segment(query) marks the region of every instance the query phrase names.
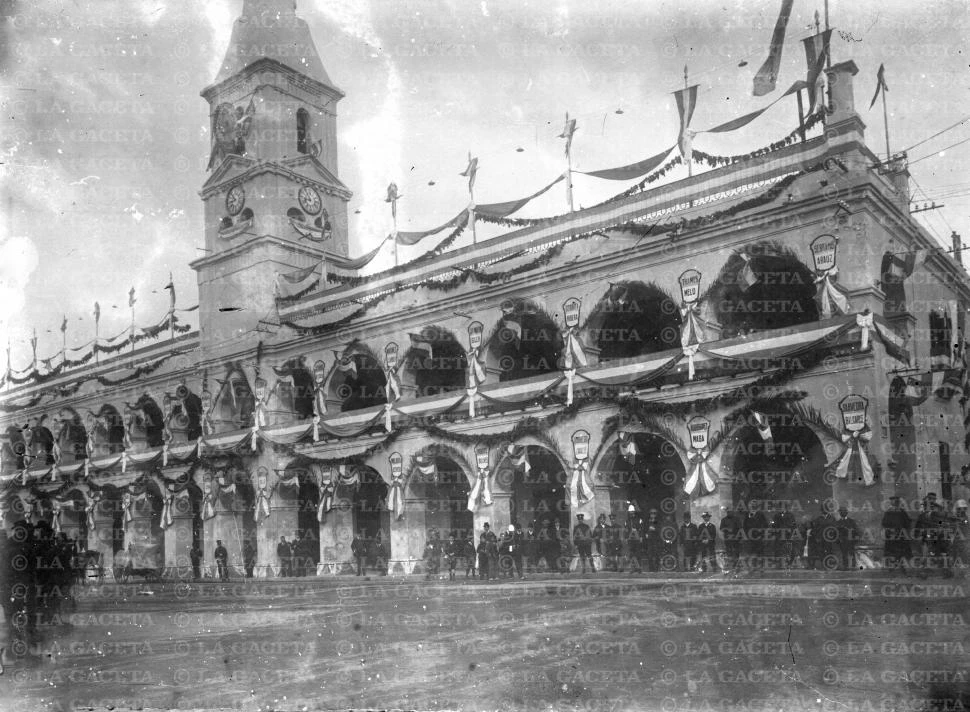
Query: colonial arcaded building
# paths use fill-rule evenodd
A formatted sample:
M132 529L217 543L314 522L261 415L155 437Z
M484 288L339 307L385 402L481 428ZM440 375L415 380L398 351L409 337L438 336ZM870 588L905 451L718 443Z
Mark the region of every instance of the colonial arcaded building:
M717 166L682 180L645 184L600 205L544 220L518 220L471 208L449 226L448 242L476 221L503 225L502 234L456 250L443 246L399 267L363 277L362 260L348 259L347 204L353 193L339 178L336 108L343 95L323 67L307 26L287 2L247 2L218 76L202 93L213 116L212 160L203 186L205 256L189 265L198 275L200 329L178 335L175 320L125 348L104 347L85 363L25 374L8 372L2 395L4 523L45 520L103 554L109 568L126 552L135 567L185 574L193 542L211 569L216 539L223 540L238 573L247 540L256 550L257 576L275 575L279 536L310 538L320 576L349 571L353 532L382 540L391 574L417 571L429 531L478 535L482 527L558 520L564 528L614 512L620 524L656 508L665 519L711 511L716 524L728 509L791 507L797 518L813 517L826 498L846 505L866 532L863 546L878 563L882 545L879 521L890 495L901 495L912 512L929 491L951 501L964 494L963 334L970 290L964 269L911 218L906 156L882 163L865 144L865 125L856 110L853 61L834 61L828 70L829 106L820 124L757 155L709 159Z

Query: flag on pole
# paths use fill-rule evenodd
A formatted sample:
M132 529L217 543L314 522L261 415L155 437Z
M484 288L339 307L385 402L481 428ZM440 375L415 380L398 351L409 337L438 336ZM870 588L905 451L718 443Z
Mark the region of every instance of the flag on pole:
M696 105L696 99L698 86L696 84L674 92L675 97L680 117L680 128L678 142L678 146L685 162L690 163L692 156L692 141L694 132L689 129L690 124Z
M391 182L387 189L387 195L385 202L391 203L392 217L396 220L396 204L401 195L398 191L397 183Z
M93 313L96 324L100 321L100 304L96 301L94 305L94 311Z
M888 92L888 87L885 81L884 74L884 64L880 64L877 74L877 86L873 97L870 103L869 109L871 109L877 100L881 92Z
M569 119L567 111L565 120L564 131L557 137L565 139L565 152L568 156L570 154L572 138L577 128L576 119Z
M475 156L474 159L469 151L468 158L468 164L465 170L458 175L460 175L468 178L468 185L469 193L472 193L477 172L478 158Z
M64 315L60 329L60 330L62 334L66 333L67 327L68 324L66 315Z
M808 116L814 115L816 109L825 105L824 94L824 69L829 55L831 30L826 30L803 40L805 50L807 66L807 77L806 81L808 86L809 102Z
M175 307L176 299L176 294L172 276L170 272L170 278L168 283L165 287L165 289L170 291L170 311L174 311Z
M762 96L769 93L775 89L781 61L783 47L787 26L791 13L794 0L782 0L782 7L773 32L768 56L754 78L753 85L753 96Z
M135 289L136 288L132 287L129 292L129 307L134 307L136 302L135 293Z

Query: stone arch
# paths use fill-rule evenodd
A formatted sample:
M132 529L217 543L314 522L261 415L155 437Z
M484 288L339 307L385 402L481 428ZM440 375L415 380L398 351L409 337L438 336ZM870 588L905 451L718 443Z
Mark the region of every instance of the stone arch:
M124 419L116 407L106 402L95 412L89 410L85 417L85 426L93 441L94 457L118 453L124 449L124 438L125 430Z
M165 559L165 538L162 523L162 515L164 504L164 493L154 477L145 477L142 483L130 485L128 489L132 499L131 520L125 522L125 549L132 569L153 569L160 572L164 569Z
M133 443L139 442L148 448L162 447L164 440L164 425L165 417L163 412L154 399L146 392L140 395L134 404L126 404L133 412L134 416L129 435Z
M386 378L381 360L364 344L357 342L349 345L340 358L331 375L328 392L329 398L341 412L351 411L386 404Z
M600 360L630 358L674 348L680 345L680 332L682 320L677 303L668 293L652 282L632 281L623 281L611 285L593 308L584 327L587 343L599 351Z
M445 444L433 443L424 447L412 457L410 473L406 473L406 494L425 501L425 530L437 529L443 541L453 532L461 542L474 535L474 515L466 508L474 475L468 462L458 450ZM428 474L421 471L421 461L433 463L435 472Z
M237 364L232 364L227 368L225 380L216 379L218 389L214 398L210 414L210 419L216 433L249 428L252 424L253 413L255 408L255 399L249 380L241 367Z
M285 505L296 507L296 530L293 541L300 542L300 551L296 557L302 559L293 566L301 570L296 575L314 575L320 562L320 551L321 525L317 518L317 507L321 496L316 475L311 466L311 461L301 458L295 458L288 463L282 472L277 489L277 495Z
M2 446L2 454L3 474L9 474L13 472L18 472L23 470L25 463L26 444L24 438L22 429L15 425L9 425L5 430Z
M274 424L291 422L295 419L304 420L313 416L313 378L305 362L303 356L286 361L281 367L272 369L276 376L276 381L272 386L267 401L267 414L269 423Z
M743 411L734 423L726 423L727 434L722 445L724 449L721 459L723 477L730 485L729 500L723 503L741 512L753 509L763 511L768 520L787 506L798 521L815 518L824 502L835 495L834 479L828 466L830 459L826 444L835 445L834 439L821 425L811 422L801 410L781 406L758 411L767 419L773 437L768 441L762 438L750 410Z
M202 434L202 401L200 397L189 389L185 383L179 383L173 395L167 392L163 395L162 410L170 432L176 442L195 442Z
M789 249L774 242L765 241L743 247L731 254L704 299L710 303L715 319L721 325L721 338L731 338L754 332L771 329L786 328L817 321L819 317L813 271Z
M522 467L514 465L508 453L503 454L495 469L496 473L493 484L493 492L510 495L510 522L519 524L524 530L533 520L539 528L545 524L550 528L558 524L567 531L571 528L570 506L568 489L570 472L570 466L550 444L532 436L515 441L516 446L526 446L530 469L527 474Z
M86 459L87 455L87 432L81 417L75 409L68 407L63 407L58 412L57 419L59 424L55 436L60 454L60 463L64 465L71 464Z
M467 360L465 348L455 335L447 329L432 324L423 328L418 336L412 338L412 346L405 352L402 368L405 381L413 384L416 390L416 397L431 396L461 390L466 387L467 369Z
M516 298L503 303L503 314L486 340L489 366L498 369L500 382L510 381L551 372L559 370L563 347L562 335L555 318L534 301Z

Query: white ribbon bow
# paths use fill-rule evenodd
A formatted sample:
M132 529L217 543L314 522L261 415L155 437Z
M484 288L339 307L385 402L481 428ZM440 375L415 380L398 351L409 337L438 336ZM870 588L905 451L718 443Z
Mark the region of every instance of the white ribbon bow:
M872 431L867 427L860 431L846 432L842 434L841 438L846 447L837 464L835 475L842 480L847 478L853 452L858 454L864 482L867 486L874 483L874 472L866 451L863 447L863 443L869 442L872 438Z
M123 475L126 472L128 460L127 450L123 450L121 454L121 471Z
M335 491L335 485L331 480L321 484L320 491L320 498L317 509L317 521L324 524L326 518L326 514L332 510L333 502Z
M322 416L326 414L326 395L324 389L320 386L316 386L314 392L314 399L313 404L314 408L313 425L313 442L319 441L319 426Z
M708 460L711 454L709 449L705 448L701 450L690 450L689 459L691 464L688 478L685 482L684 488L685 494L692 495L699 484L701 488L701 496L713 492L716 486L716 481Z
M200 435L197 440L196 453L197 457L201 457L204 451L204 447L203 436Z
M466 351L467 369L467 388L466 392L469 399L469 417L475 417L476 413L475 407L475 403L479 386L484 383L486 376L485 368L479 359L480 346Z
M61 532L61 504L56 501L52 503L52 525L55 536Z
M584 459L575 461L569 487L571 505L573 509L578 508L579 504L579 493L581 492L586 503L594 498L594 492L588 480L589 470L589 464L588 459Z
M211 490L210 486L206 485L203 497L203 509L202 513L203 519L210 519L214 518L216 514L214 504L215 497Z
M844 314L849 311L849 303L847 297L835 286L834 281L838 275L838 268L834 267L817 273L815 280L817 287L816 299L819 303L822 318L831 318L833 313Z
M127 524L132 521L133 517L131 510L133 503L131 493L125 492L122 499L122 505L124 516L124 520Z
M565 350L563 359L564 363L564 374L567 379L567 405L571 405L574 397L574 379L577 366L584 367L588 364L587 358L582 343L578 337L576 327L568 327L562 333Z
M400 519L404 516L404 500L403 496L404 486L403 476L392 476L391 488L388 498L388 509L394 512L397 518Z
M255 516L257 524L261 524L271 514L270 501L272 492L270 487L259 487L256 494L255 511Z
M468 497L467 509L473 513L478 507L479 499L484 505L488 506L492 504L492 497L489 480L489 471L487 467L485 468L480 468L474 485Z
M96 529L95 509L100 499L94 498L86 504L85 511L88 531L93 533Z

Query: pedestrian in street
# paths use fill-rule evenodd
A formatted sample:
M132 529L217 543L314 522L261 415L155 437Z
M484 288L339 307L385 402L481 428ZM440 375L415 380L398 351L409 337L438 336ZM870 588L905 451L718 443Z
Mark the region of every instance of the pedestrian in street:
M243 551L243 560L246 578L253 578L255 565L256 565L257 552L251 541L247 539L244 544Z
M469 535L463 543L463 553L465 565L465 579L470 577L474 579L476 575L476 563L477 553L474 541L473 536Z
M280 568L279 577L288 577L292 575L292 553L290 544L287 541L285 536L281 536L280 541L277 545L277 554L280 564Z
M425 562L425 579L429 580L437 577L439 565L438 557L439 555L434 542L429 537L426 541L423 553L423 558Z
M462 556L463 549L462 544L458 541L454 532L452 532L445 547L445 556L448 566L449 580L455 580L456 576L455 574L458 563Z
M697 567L698 527L691 520L691 514L685 511L682 516L682 522L678 534L678 538L681 548L681 570L686 571L694 571Z
M838 543L840 558L839 570L856 570L856 547L860 537L859 527L855 521L848 516L848 508L844 505L839 508L839 518L836 523L838 534Z
M725 544L725 574L737 571L740 565L742 529L742 524L739 510L726 510L720 524L721 536Z
M627 558L630 573L642 573L643 568L643 554L642 537L639 520L631 515L627 521L625 529L625 534L627 549Z
M597 523L593 528L591 533L593 548L595 554L600 563L601 570L606 570L606 548L605 537L607 524L605 514L600 514L597 519Z
M832 570L836 568L838 563L837 549L838 535L837 523L832 513L833 504L830 500L826 500L821 503L821 512L811 523L808 539L809 555L809 568L820 570Z
M356 562L357 576L366 576L366 571L368 551L367 541L364 530L360 529L352 540L351 545L351 552Z
M745 557L745 562L749 571L763 570L764 564L765 542L768 528L768 523L764 514L761 510L761 502L757 500L750 500L748 510L742 524L742 550Z
M711 522L711 513L705 511L702 515L702 524L698 527L699 561L701 571L707 571L716 572L718 569L716 557L717 527Z
M577 550L578 562L582 568L582 573L586 574L586 563L589 563L591 574L596 572L592 557L592 543L594 540L594 534L584 520L584 514L581 513L576 515L578 519L573 531L573 542ZM605 519L602 514L600 517L601 522L596 525L599 527L601 523L605 525Z
M488 545L486 541L484 532L483 531L476 549L478 561L479 580L490 580L489 564L490 558L488 551Z
M503 534L499 545L500 549L500 567L503 578L515 578L516 573L521 580L522 576L522 567L521 546L518 533L514 524L509 524L507 530Z
M193 573L193 580L197 581L201 580L201 565L203 553L198 543L195 542L191 545L189 555Z
M558 543L556 551L558 552L557 569L561 575L568 575L571 568L571 563L573 559L573 548L568 527L563 527L559 519L554 519L553 529L554 535Z
M368 552L373 558L373 565L375 569L381 576L386 576L388 571L388 561L389 553L387 547L387 538L384 533L383 528L379 528L372 542L368 542Z
M216 562L218 575L220 581L229 581L228 558L228 552L221 540L217 540L217 544L214 550L214 558Z
M790 503L786 501L783 510L776 512L771 523L771 529L774 539L774 551L778 567L786 570L790 570L799 554L797 530L797 523L794 516L790 510Z
M616 520L616 514L609 514L609 522L605 534L607 549L608 564L611 571L618 572L622 571L621 559L622 553L622 532L620 527Z
M482 538L486 545L486 552L488 559L488 564L486 568L489 580L495 580L498 574L498 560L499 556L497 535L492 531L487 521L483 526Z
M885 512L881 522L884 539L884 557L886 566L892 570L900 569L904 575L906 571L906 563L912 554L911 539L911 519L908 513L901 507L901 498L897 496L890 496L890 508Z
M524 561L524 570L526 574L532 573L533 574L537 573L538 555L538 549L539 541L535 520L532 520L529 525L522 538L522 553Z
M557 531L553 525L551 519L547 518L543 520L543 526L539 534L539 541L540 555L545 561L545 567L548 572L553 573L558 573L559 569L560 541L559 541Z
M650 509L643 530L643 539L648 572L658 572L660 567L663 545L661 537L661 524L657 509Z

